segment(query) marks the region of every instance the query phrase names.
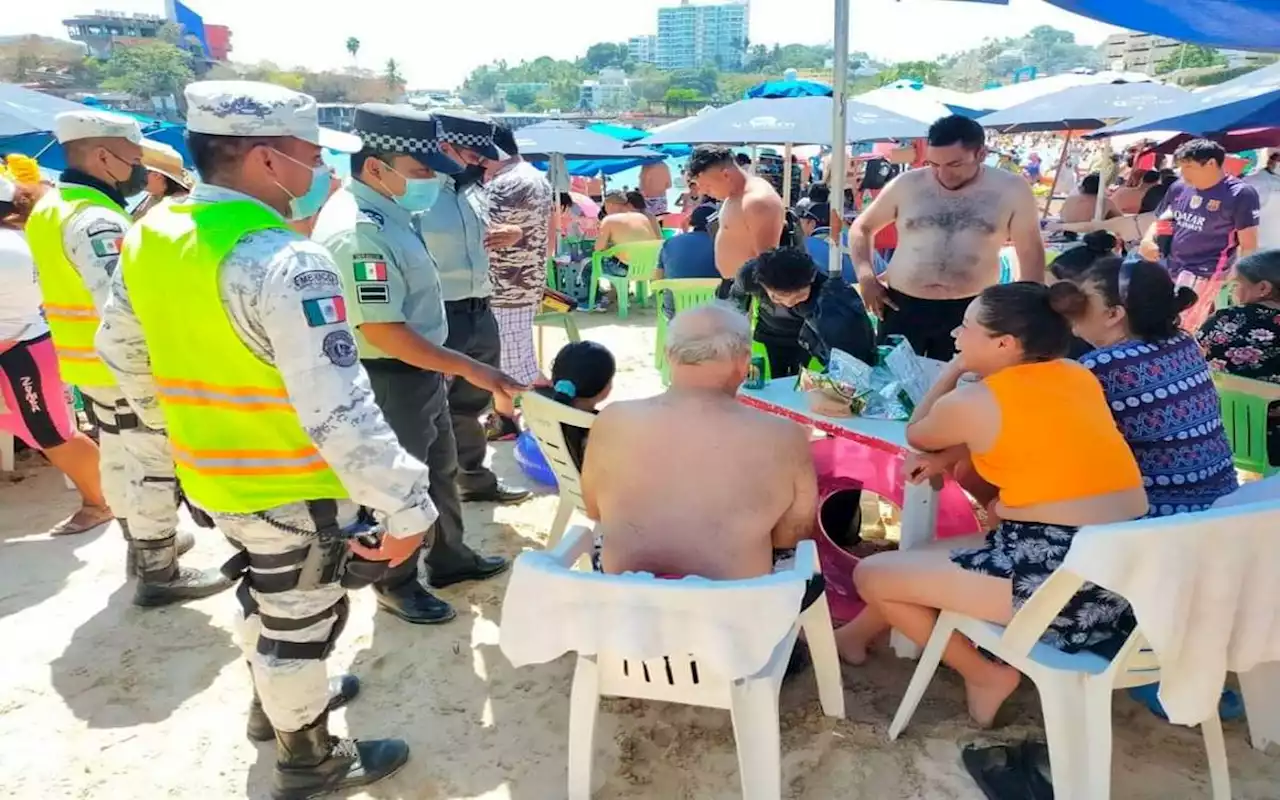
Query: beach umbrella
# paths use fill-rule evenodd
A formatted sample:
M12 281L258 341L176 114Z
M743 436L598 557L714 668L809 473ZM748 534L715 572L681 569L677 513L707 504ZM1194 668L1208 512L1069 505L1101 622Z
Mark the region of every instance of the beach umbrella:
M626 126L600 122L588 125L587 130L605 135L626 143L632 143L645 139L651 135L651 131ZM654 148L669 156L684 156L689 154L691 148L685 145L666 145Z
M745 94L745 98L764 98L768 99L810 97L830 97L833 89L829 85L813 81L794 79L785 79L778 81L766 81L748 89Z
M1087 17L1124 28L1151 33L1181 41L1219 48L1280 52L1280 3L1275 0L1047 0L1054 5Z
M1073 87L1028 101L984 116L980 120L983 126L1009 133L1092 130L1104 127L1111 121L1166 109L1188 96L1188 92L1175 87L1152 83L1109 83Z
M515 132L516 143L522 156L527 160L547 161L551 155L562 155L567 161L584 160L621 159L634 160L638 158L657 160L664 158L663 154L657 151L634 147L627 148L623 142L609 136L564 122L553 121L523 127Z
M958 102L972 103L961 93L930 86L921 82L903 79L852 98L858 102L883 108L914 119L931 123L941 118L955 114L978 118L988 111Z
M1275 64L1238 77L1203 91L1191 93L1181 97L1177 103L1130 116L1125 120L1097 132L1098 136L1159 130L1173 130L1199 135L1217 134L1247 129L1280 127L1280 64ZM1279 20L1273 24L1280 28Z
M1228 153L1236 153L1265 148L1280 148L1280 127L1247 129L1217 134L1211 134L1205 137L1221 144ZM1161 141L1154 149L1158 154L1173 154L1182 144L1202 136L1183 133Z
M50 134L54 129L54 120L58 114L67 111L83 111L89 108L84 105L12 84L0 83L0 139L35 134Z
M642 143L647 146L665 144L782 145L812 144L831 145L833 133L832 126L833 100L827 97L772 98L745 99L704 114L682 120L682 124L658 131ZM853 101L847 105L848 124L846 142L917 138L927 134L927 124L884 109Z
M1104 71L1095 73L1085 72L1074 72L1013 83L978 92L969 96L971 102L978 108L989 110L1002 110L1074 87L1099 84L1152 82L1151 76L1141 73Z

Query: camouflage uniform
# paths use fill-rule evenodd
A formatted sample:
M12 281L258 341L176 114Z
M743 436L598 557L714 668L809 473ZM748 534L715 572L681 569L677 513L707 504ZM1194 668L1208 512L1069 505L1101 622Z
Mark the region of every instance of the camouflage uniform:
M486 185L489 196L491 221L495 224L517 225L523 232L523 238L513 246L490 253L490 267L494 290L491 302L498 324L502 343L501 370L524 384L532 384L540 375L533 344L533 319L540 309L545 288L548 236L553 204L552 188L544 175L528 162L518 161L503 166Z
M374 401L368 377L357 361L354 339L345 318L323 325L310 325L302 311L304 302L331 297L343 286L328 252L288 229L275 229L247 234L224 260L219 277L221 298L234 331L254 354L280 371L300 420L330 467L338 474L352 499L337 502L330 523L344 529L356 521L360 504L386 512L387 535L407 537L429 529L437 516L428 494L428 470L400 446ZM323 715L330 698L323 656L291 656L295 644L331 645L340 631L346 615L346 591L336 582L278 592L261 592L246 581L241 587L240 643L253 668L256 687L270 721L278 731L299 731ZM327 524L313 503L295 503L250 514L210 513L220 530L255 559L275 560L278 570L300 570L302 559L289 554L305 553ZM99 335L98 345L116 369L124 389L149 427L163 426L142 328L133 312L121 274L113 280L113 311ZM184 203L207 203L255 200L229 189L201 183ZM266 574L254 563L251 574Z

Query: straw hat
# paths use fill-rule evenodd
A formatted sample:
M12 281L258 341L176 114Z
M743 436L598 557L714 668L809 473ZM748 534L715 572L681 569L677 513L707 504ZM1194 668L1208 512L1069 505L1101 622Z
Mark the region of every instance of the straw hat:
M184 167L182 158L178 151L167 145L144 138L142 142L142 163L146 168L164 175L173 180L188 190L192 189L196 182L194 177Z

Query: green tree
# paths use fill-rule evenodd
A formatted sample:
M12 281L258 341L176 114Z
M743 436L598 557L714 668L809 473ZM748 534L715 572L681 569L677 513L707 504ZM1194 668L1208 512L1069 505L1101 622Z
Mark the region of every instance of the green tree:
M591 45L587 50L582 64L582 68L592 73L611 67L623 67L629 59L629 46L625 43L615 43L605 42Z
M181 96L183 89L194 77L189 54L171 44L164 42L153 42L131 47L115 47L103 67L102 88L111 91L122 91L139 98L169 95Z
M1204 68L1227 65L1227 59L1218 50L1191 44L1183 44L1167 58L1157 63L1155 67L1155 74L1166 74L1181 69Z
M393 93L398 93L403 90L406 82L400 70L400 66L396 59L392 58L387 61L385 68L383 77L387 87Z
M505 99L508 104L521 111L529 110L535 106L538 100L537 94L531 87L525 86L516 86L507 90Z
M896 64L880 73L877 77L878 84L882 86L898 80L907 79L917 80L930 85L939 85L941 81L939 64L935 62L923 61L910 61Z
M358 53L361 47L361 42L357 37L352 36L347 38L345 45L346 50L351 56L353 63L356 63L358 59Z

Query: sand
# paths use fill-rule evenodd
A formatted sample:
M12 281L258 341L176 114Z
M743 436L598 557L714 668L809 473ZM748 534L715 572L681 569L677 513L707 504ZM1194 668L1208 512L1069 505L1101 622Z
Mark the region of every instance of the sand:
M178 608L135 610L123 574L123 545L114 527L74 538L52 539L41 533L73 510L76 496L42 460L27 453L13 482L0 478L0 738L0 793L9 800L67 798L264 798L274 748L249 743L243 734L250 680L228 626L236 605L230 592ZM413 759L396 777L354 797L436 800L471 798L546 800L565 797L566 748L572 657L516 670L496 647L505 578L441 591L459 610L458 620L438 628L416 628L378 611L369 591L354 593L350 622L330 661L332 670L352 670L365 681L361 697L334 718L334 729L367 737L395 735L410 741ZM959 747L971 742L1011 741L1042 734L1038 701L1026 683L1001 714L1008 726L985 734L969 726L956 676L940 672L902 740L888 742L887 727L914 665L877 652L868 667L844 669L847 720L823 718L810 672L785 685L780 699L785 799L980 800L981 796L959 764ZM728 712L625 700L605 701L597 732L595 778L597 799L726 800L741 797ZM1115 699L1114 797L1134 800L1209 797L1206 762L1198 730L1167 725L1122 694ZM515 508L466 507L468 540L481 551L511 556L542 544L557 501L546 494ZM619 357L618 398L644 396L660 389L652 364L652 316L642 311L621 325L612 314L584 318L584 335L607 343ZM1242 720L1225 726L1235 798L1266 800L1280 797L1280 760L1249 748ZM202 531L186 563L212 567L231 553L217 533ZM494 466L509 479L520 479L508 443L495 448ZM549 332L549 348L563 339Z

